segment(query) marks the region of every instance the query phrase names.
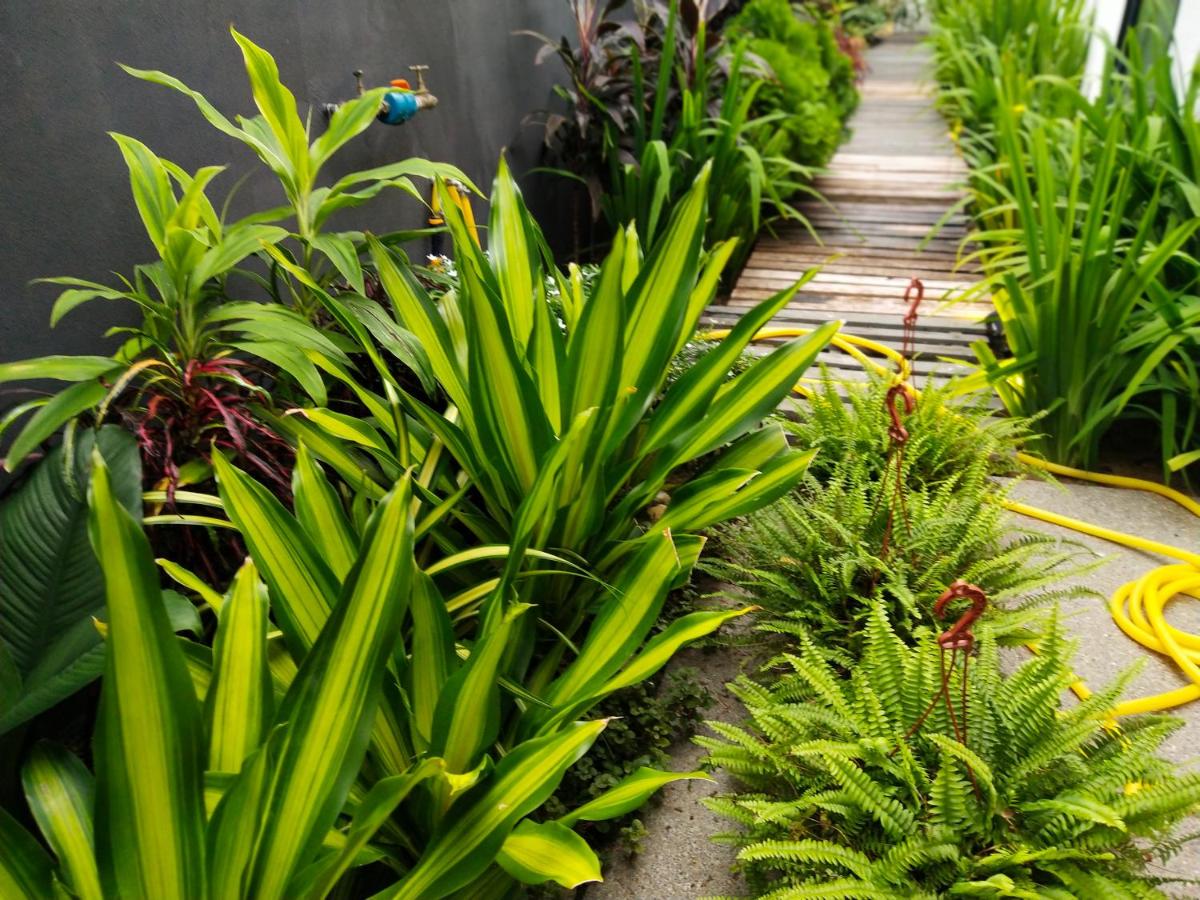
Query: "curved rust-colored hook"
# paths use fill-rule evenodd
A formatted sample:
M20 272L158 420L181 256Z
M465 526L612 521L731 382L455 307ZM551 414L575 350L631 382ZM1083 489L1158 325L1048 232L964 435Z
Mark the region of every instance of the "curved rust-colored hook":
M910 297L915 291L915 297L912 301L906 314L903 321L906 325L913 326L917 322L918 308L923 300L924 294L924 288L923 283L918 277L912 277L909 284L906 288L903 298L903 302L909 302Z
M937 642L943 649L956 650L961 649L969 652L972 648L975 640L969 628L982 616L987 604L987 596L981 588L962 579L958 579L951 584L936 601L933 610L936 617L941 618L948 603L956 599L971 599L971 605L959 618L955 623L938 637Z
M905 415L910 415L915 411L916 399L910 387L905 382L897 382L886 392L885 403L891 422L888 432L889 436L894 443L903 444L909 439L909 433L900 418L896 403L898 396L903 402Z

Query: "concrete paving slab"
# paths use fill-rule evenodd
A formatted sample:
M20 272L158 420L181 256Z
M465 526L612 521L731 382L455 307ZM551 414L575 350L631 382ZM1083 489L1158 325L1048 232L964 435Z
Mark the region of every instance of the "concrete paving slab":
M1130 698L1159 693L1190 684L1189 680L1169 659L1148 651L1122 633L1107 610L1107 598L1122 585L1173 559L1129 549L1095 537L1014 515L1014 524L1078 541L1106 560L1101 567L1075 580L1102 594L1104 599L1079 598L1062 603L1069 632L1079 641L1074 670L1090 685L1099 688L1142 659L1144 666L1127 691ZM1056 483L1025 481L1015 487L1013 496L1016 500L1064 515L1200 553L1200 519L1169 500L1150 493L1080 482ZM1186 724L1162 746L1162 756L1194 769L1200 760L1200 700L1169 711ZM1162 876L1200 879L1200 841L1193 841L1164 865L1153 867ZM1183 597L1167 608L1167 618L1175 627L1200 634L1200 603ZM1200 886L1167 887L1172 896L1200 898ZM1184 824L1187 832L1200 831L1200 821ZM1010 661L1017 665L1021 651L1014 651Z
M729 774L718 770L712 782L693 780L673 783L662 790L661 804L644 809L640 816L647 831L640 853L633 857L615 856L604 870L604 882L587 887L584 900L693 900L698 897L746 895L747 889L742 879L731 871L736 860L734 847L713 843L710 836L733 829L733 823L714 814L700 802L703 797L736 790L737 786ZM699 680L714 699L705 716L711 721L742 722L746 711L726 686L741 673L752 674L770 653L762 643L742 643L703 649L688 648L679 653L669 665L695 667ZM669 768L677 772L698 769L706 751L690 742L673 748ZM752 624L736 620L723 628L724 636L739 635L747 640L752 634ZM712 733L703 727L701 733Z

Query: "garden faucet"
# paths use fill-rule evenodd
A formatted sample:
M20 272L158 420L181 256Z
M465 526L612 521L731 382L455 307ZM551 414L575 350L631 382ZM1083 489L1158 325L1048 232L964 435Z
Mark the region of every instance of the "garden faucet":
M431 109L438 105L438 98L428 89L425 79L425 72L429 70L429 65L413 65L408 67L416 76L417 86L414 91L407 79L399 78L390 81L389 88L382 98L377 119L385 124L392 125L400 125L412 118L420 110ZM356 96L362 96L365 92L363 78L364 74L363 70L357 68L353 73L356 84ZM322 110L328 120L343 103L323 103Z

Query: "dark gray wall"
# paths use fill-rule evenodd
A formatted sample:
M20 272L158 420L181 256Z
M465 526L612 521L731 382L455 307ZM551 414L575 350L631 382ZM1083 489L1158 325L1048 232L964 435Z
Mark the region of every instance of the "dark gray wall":
M409 75L408 64L429 64L428 83L441 105L398 128L375 124L342 151L326 169L329 177L415 155L455 163L487 191L501 147L519 172L537 163L541 128L522 120L551 101L550 86L559 73L553 64L534 68L535 40L511 35L520 28L561 35L568 24L566 0L272 0L3 0L0 17L0 361L50 353L99 352L102 331L130 315L119 306L98 300L72 313L51 332L47 323L54 287L27 283L38 276L67 274L104 281L153 256L130 197L126 170L107 130L127 133L190 170L206 164L229 164L209 193L220 199L246 171L255 173L239 192L234 211L273 206L283 201L278 185L247 149L208 126L189 99L171 90L132 79L115 62L171 73L203 93L226 114L254 112L238 49L227 31L231 23L273 54L302 108L351 96L354 68L364 68L368 87ZM422 223L415 201L397 191L333 224L384 231ZM531 193L532 206L554 213L556 186L543 180ZM324 126L318 111L313 111L314 132Z

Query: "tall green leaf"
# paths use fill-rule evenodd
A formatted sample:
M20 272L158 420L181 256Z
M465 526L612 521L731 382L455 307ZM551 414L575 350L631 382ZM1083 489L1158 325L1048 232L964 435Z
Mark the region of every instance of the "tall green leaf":
M206 895L202 797L203 748L201 715L183 657L167 617L152 554L138 523L118 502L108 468L98 450L94 452L88 533L104 574L108 613L108 649L95 751L97 778L97 851L106 894L173 900L188 900Z
M392 648L408 598L414 568L410 484L406 476L382 502L367 525L362 550L328 622L302 664L276 718L285 725L263 809L264 827L248 889L249 896L268 898L285 896L290 878L316 848L334 823L363 761L381 691L383 671Z
M69 887L82 900L104 900L95 855L93 816L94 792L93 778L81 761L62 746L40 741L30 753L22 770L22 779L26 799L42 833L59 859Z
M239 771L245 758L261 744L270 718L272 691L267 659L267 593L252 562L247 560L239 570L222 606L219 624L213 647L213 672L205 703L209 740L208 770L231 773Z

